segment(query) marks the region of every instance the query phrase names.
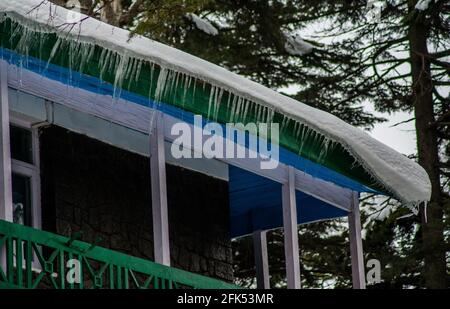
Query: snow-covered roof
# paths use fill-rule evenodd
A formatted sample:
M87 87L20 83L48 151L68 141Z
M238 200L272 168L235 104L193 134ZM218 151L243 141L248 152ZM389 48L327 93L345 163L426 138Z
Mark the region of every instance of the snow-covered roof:
M56 33L79 41L97 45L120 54L129 56L155 63L164 68L183 73L203 81L258 104L268 107L299 122L320 133L330 140L341 144L360 165L382 186L400 200L406 203L416 203L429 200L431 193L431 185L427 174L423 168L415 162L373 138L363 131L348 124L335 116L302 103L225 69L179 50L141 36L135 36L131 37L128 31L115 27L91 18L84 18L82 22L71 25L67 24L68 16L73 20L73 13L63 8L41 0L1 0L0 5L0 12L4 12L9 17L37 31Z

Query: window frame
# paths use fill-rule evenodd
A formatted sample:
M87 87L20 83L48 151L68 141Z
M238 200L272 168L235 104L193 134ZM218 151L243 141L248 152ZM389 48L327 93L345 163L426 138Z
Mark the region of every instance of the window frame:
M33 164L18 160L11 157L11 173L16 174L30 178L31 192L31 227L38 229L42 229L41 204L41 192L40 169L39 139L38 128L33 126L32 122L18 117L10 116L10 126L13 126L28 130L31 134L32 158Z

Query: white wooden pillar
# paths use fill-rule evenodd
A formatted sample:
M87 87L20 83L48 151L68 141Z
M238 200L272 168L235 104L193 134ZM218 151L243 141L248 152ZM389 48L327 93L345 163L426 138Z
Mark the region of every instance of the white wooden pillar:
M0 60L0 220L13 222L12 203L12 184L11 165L10 142L9 112L7 72L7 62ZM0 248L0 266L6 274L6 251L4 248Z
M170 266L170 254L169 239L168 218L167 199L166 178L165 159L164 136L163 114L157 111L153 123L152 130L150 133L150 157L151 179L152 205L153 222L154 250L155 262L165 265Z
M269 270L268 257L267 246L266 231L258 230L253 233L254 252L256 269L257 287L259 289L270 289Z
M352 279L353 287L355 289L366 289L365 275L364 264L363 251L361 231L360 212L359 207L359 195L356 191L353 194L353 201L350 213L348 214L349 232L350 249L351 257Z
M287 170L288 177L288 181L282 185L283 222L284 228L284 236L285 258L287 278L287 287L290 289L300 289L300 266L298 240L297 219L296 197L295 192L295 171L293 167L289 166Z
M0 216L0 220L13 221L12 206L11 167L10 140L9 113L8 91L7 80L7 63L0 60L0 145Z

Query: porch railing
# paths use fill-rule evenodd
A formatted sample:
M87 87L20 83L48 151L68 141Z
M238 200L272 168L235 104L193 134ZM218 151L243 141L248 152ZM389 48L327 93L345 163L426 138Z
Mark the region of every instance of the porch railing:
M46 288L69 289L104 288L173 289L178 288L215 289L238 288L237 286L214 279L166 266L142 259L55 234L0 220L0 288Z

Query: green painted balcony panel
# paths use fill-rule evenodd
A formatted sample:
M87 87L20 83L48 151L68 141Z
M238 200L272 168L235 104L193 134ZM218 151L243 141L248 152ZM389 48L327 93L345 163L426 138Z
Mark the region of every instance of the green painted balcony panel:
M231 289L240 287L222 281L166 266L87 243L48 232L0 220L0 288L19 288L78 289L96 288L151 289Z

